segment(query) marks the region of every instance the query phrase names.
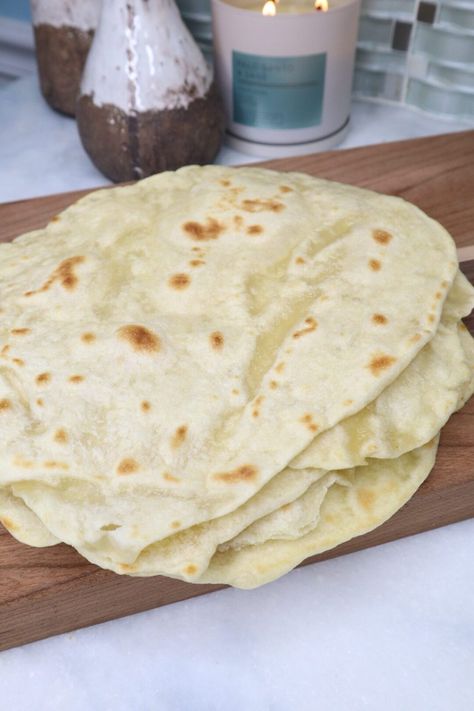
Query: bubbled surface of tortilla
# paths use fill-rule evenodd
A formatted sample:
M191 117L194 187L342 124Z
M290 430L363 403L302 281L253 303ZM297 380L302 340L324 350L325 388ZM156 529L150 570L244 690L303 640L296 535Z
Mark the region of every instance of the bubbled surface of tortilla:
M29 496L28 504L52 535L75 546L105 547L114 563L130 564L145 547L176 532L231 512L253 496L318 436L374 400L409 364L434 335L457 268L454 244L443 228L403 200L296 174L280 174L262 169L190 168L153 177L134 186L94 192L61 214L49 226L0 247L0 385L2 444L0 451L0 485L23 497L30 486L46 495ZM390 314L396 301L396 317L381 325L375 317Z

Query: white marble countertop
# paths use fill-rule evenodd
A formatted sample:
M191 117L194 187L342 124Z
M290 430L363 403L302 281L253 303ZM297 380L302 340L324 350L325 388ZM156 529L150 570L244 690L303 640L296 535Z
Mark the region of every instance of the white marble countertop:
M227 590L0 653L0 708L21 711L364 711L472 711L474 707L474 519L293 572L282 579L255 591ZM41 100L33 79L24 79L0 91L0 202L106 183L89 162L80 145L73 121L53 113ZM352 130L341 148L460 129L468 125L448 123L402 109L357 103L353 109ZM247 157L224 148L218 160L225 163L250 162Z

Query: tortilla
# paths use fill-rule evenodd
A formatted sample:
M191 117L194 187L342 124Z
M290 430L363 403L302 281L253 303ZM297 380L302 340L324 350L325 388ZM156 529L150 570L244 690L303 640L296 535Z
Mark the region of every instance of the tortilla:
M434 465L439 437L429 443L396 459L386 460L371 460L370 465L354 468L350 485L336 484L330 488L322 504L317 525L313 530L296 540L268 540L260 545L250 545L222 550L214 555L207 570L199 579L200 583L223 583L242 588L253 588L278 578L309 557L333 548L350 539L368 532L384 523L409 500L426 478ZM349 473L345 469L343 477L347 480ZM245 535L240 542L245 543Z
M132 186L94 192L64 212L46 228L0 246L0 400L6 404L1 410L0 491L21 498L55 540L62 540L122 571L134 565L141 552L162 542L164 549L180 540L175 533L203 525L214 544L213 521L231 515L231 537L251 523L244 510L247 501L255 521L301 495L299 490L285 498L280 488L286 466L326 432L362 410L388 388L437 334L442 308L457 271L454 243L444 229L413 206L401 200L297 174L282 174L259 169L231 169L206 166L161 174ZM37 519L29 517L25 530L33 538ZM179 572L173 561L172 574L188 575L189 562ZM265 501L266 487L276 483L271 497ZM204 547L204 561L212 548Z

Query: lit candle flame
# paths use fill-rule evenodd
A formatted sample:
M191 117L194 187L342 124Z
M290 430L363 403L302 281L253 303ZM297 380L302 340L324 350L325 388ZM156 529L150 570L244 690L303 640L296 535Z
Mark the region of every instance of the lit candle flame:
M329 7L329 5L328 0L315 0L314 6L315 10L324 12L328 11Z
M265 16L274 16L276 13L276 5L274 1L275 0L267 0L264 5L262 9L262 14Z

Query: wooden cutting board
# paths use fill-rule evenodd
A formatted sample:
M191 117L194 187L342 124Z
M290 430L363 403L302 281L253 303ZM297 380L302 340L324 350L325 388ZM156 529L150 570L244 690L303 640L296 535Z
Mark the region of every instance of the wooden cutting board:
M36 549L17 543L0 525L0 650L70 630L210 592L220 587L207 585L193 585L164 578L132 578L101 570L82 559L74 550L64 545L43 549ZM415 203L447 228L456 239L464 271L474 280L474 131L267 162L263 165L283 170L297 170L401 196ZM462 411L453 416L443 431L437 462L433 472L410 502L385 524L371 533L352 540L327 553L308 559L305 564L347 553L474 516L474 397ZM75 192L0 205L0 241L7 241L26 231L44 226L51 217L88 191Z

